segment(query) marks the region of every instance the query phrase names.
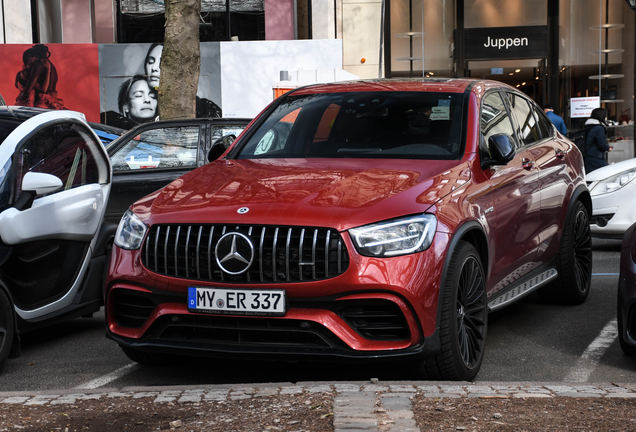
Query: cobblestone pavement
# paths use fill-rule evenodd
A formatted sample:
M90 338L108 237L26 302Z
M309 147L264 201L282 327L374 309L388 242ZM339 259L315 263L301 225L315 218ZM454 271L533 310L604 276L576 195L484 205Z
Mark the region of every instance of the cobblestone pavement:
M333 395L334 426L335 432L372 431L419 431L414 419L410 398L416 395L431 398L542 398L564 397L585 398L636 398L636 384L603 383L599 384L529 383L484 383L430 382L380 382L372 379L370 382L360 382L331 384L306 382L294 384L288 383L190 386L152 387L130 387L118 389L99 389L79 392L74 390L9 392L0 392L0 404L33 405L71 405L83 400L117 400L145 398L155 404L170 403L174 404L213 401L229 401L283 395L326 393Z

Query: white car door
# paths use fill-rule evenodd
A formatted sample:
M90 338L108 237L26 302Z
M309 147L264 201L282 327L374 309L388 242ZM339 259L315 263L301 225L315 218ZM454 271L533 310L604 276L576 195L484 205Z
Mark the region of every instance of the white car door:
M18 316L24 320L29 321L92 301L102 288L97 286L94 293L87 293L82 285L97 240L97 234L102 223L111 185L111 165L107 154L99 139L86 122L82 114L65 110L42 113L24 121L0 144L0 277L11 293Z

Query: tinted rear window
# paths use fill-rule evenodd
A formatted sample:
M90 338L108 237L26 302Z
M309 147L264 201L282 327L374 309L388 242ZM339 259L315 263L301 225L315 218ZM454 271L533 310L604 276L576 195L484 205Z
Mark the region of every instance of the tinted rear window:
M237 158L378 158L457 159L462 152L463 94L411 92L352 92L293 96L287 97L242 145L238 152Z

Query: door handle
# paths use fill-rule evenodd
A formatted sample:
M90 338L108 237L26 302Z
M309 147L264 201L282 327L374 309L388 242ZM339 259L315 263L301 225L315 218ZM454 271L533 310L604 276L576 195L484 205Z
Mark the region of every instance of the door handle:
M523 168L527 170L531 170L534 169L535 165L535 163L534 161L529 159L523 158L522 160Z
M555 149L556 158L557 157L561 159L565 157L565 153L560 149Z

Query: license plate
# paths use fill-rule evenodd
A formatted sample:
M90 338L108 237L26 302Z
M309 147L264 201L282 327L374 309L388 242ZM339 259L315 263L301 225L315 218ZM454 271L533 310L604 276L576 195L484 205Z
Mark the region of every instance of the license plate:
M214 288L188 287L188 309L195 312L246 315L284 315L286 310L285 290L257 290Z

